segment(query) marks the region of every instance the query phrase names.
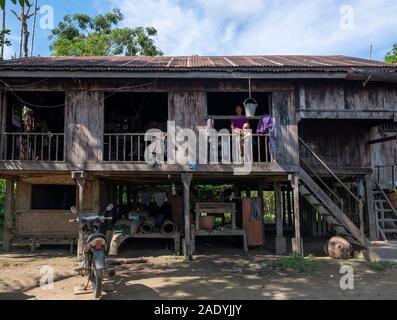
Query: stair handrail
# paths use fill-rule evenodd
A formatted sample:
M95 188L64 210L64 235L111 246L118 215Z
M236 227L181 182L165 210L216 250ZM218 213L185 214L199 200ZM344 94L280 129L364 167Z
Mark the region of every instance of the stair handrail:
M333 197L337 199L340 204L341 210L343 207L344 203L343 199L342 199L327 185L324 181L308 164L305 160L301 159L300 160L309 171L315 176L328 191Z
M358 204L359 214L360 232L364 235L365 230L364 229L364 208L363 199L360 198L355 195L337 176L333 171L315 152L299 137L298 138L299 142L304 146L306 150L310 152L315 159L328 171L331 175L347 192Z
M337 180L339 184L341 184L344 189L359 203L361 200L344 184L336 175L332 170L306 143L300 138L298 138L300 143L314 156L317 161L319 161L322 166Z

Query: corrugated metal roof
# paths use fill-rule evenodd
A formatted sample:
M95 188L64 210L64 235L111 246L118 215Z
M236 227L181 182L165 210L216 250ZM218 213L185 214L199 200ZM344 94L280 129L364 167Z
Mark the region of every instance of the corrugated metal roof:
M151 57L147 56L79 57L35 57L0 61L0 70L42 70L49 71L123 71L146 72L150 71L163 72L187 72L191 71L230 72L235 71L264 72L345 72L353 68L376 69L383 71L397 71L397 65L376 61L339 55L325 56L291 55L258 55L256 56L161 56Z

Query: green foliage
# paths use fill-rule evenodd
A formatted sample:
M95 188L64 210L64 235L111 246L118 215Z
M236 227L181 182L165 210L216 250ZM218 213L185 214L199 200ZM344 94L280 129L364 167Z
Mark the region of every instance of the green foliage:
M313 272L319 270L320 266L319 262L316 260L314 256L310 255L307 257L305 257L297 253L295 253L288 256L279 258L279 262L280 266L285 269L289 269L302 273Z
M4 29L6 30L1 30L0 33L0 47L4 46L2 45L9 46L11 45L10 39L9 41L6 37L8 35L10 35L10 30L8 29Z
M386 62L393 63L397 63L397 43L395 44L394 45L392 51L387 53L386 58L385 57Z
M379 272L383 272L388 270L394 267L394 264L390 262L384 261L386 262L370 262L368 263L368 267L373 270Z
M30 4L29 0L18 0L18 2L21 7L25 5L25 4L28 5ZM0 7L3 11L5 8L6 0L0 0ZM11 0L12 3L15 4L17 3L17 0Z
M128 56L137 55L147 55L149 56L162 55L162 53L157 47L153 39L157 34L157 30L152 27L122 28L116 27L125 19L119 9L114 9L111 13L91 17L85 14L66 15L64 18L52 32L49 39L53 41L49 48L54 56L101 56L124 55Z

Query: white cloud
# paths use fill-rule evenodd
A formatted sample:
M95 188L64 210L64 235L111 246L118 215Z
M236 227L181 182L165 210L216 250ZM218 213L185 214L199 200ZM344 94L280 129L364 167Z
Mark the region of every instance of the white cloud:
M14 55L13 48L10 46L6 46L4 50L4 59L12 59L10 58Z
M260 0L195 0L191 1L171 0L149 0L141 1L119 0L107 0L110 5L120 8L126 17L126 26L151 25L158 29L158 45L167 55L182 55L199 54L203 55L228 54L345 54L367 57L370 45L373 44L376 58L382 59L393 43L397 41L395 33L397 26L397 2L393 0L357 0L351 3L338 0L303 0L299 1L289 0L280 1ZM340 21L344 17L340 10L343 5L352 5L354 17L353 29L344 30L340 26Z

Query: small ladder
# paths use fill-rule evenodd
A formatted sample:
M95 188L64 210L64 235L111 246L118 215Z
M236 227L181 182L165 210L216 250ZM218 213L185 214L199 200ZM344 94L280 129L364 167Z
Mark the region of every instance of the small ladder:
M377 223L377 227L379 235L379 238L381 238L385 241L397 239L397 212L393 205L387 196L384 190L376 182L376 188L373 192L374 196L374 209Z

